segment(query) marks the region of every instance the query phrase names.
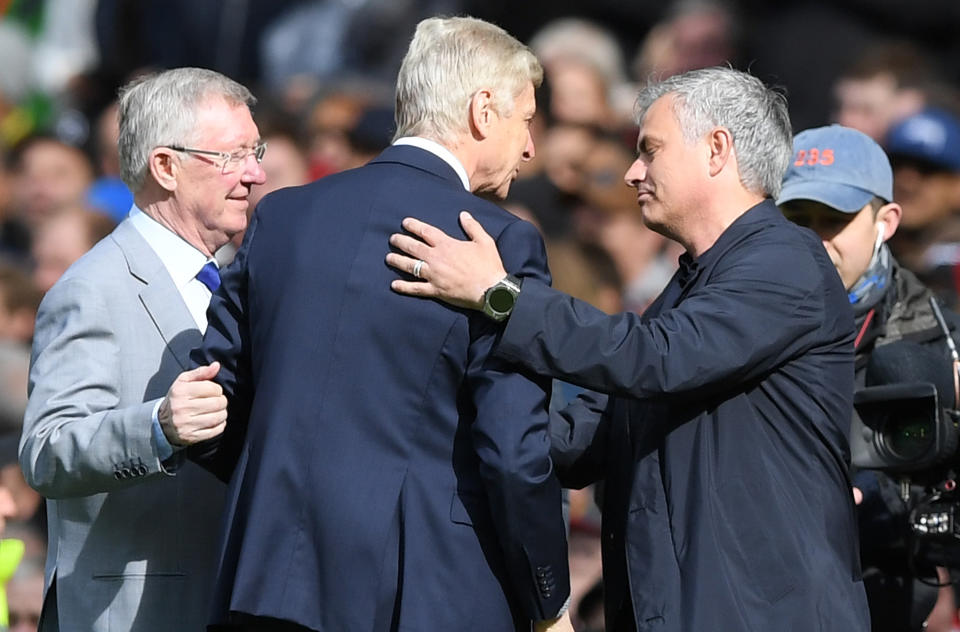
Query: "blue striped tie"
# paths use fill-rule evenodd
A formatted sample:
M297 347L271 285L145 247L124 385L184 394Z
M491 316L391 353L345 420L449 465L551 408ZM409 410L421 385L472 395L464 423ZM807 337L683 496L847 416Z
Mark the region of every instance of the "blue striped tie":
M196 278L206 286L212 293L215 292L220 285L221 281L219 273L219 269L215 263L211 261L206 263L197 274Z

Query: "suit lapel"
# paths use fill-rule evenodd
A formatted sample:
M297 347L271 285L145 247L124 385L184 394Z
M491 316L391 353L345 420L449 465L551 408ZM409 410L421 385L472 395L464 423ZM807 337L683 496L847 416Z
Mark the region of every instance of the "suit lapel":
M167 346L182 368L188 369L191 364L189 355L192 349L200 345L202 336L163 263L129 220L124 220L114 232L113 237L125 256L130 274L144 284L139 294L140 299L147 314L157 328Z

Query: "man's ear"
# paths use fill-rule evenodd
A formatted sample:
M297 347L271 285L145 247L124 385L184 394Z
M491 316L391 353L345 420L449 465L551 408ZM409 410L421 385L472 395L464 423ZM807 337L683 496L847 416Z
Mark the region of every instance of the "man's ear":
M883 237L884 241L890 239L895 233L898 227L902 217L902 207L894 201L883 206L877 211L876 218L876 222L883 225Z
M730 159L733 152L733 140L731 132L726 127L717 127L710 131L707 137L707 144L709 152L709 172L710 176L716 176L722 171Z
M481 140L487 137L492 123L496 114L493 101L493 92L489 89L481 89L474 94L470 102L470 116L471 132L477 140Z
M156 182L164 189L171 192L177 188L177 179L181 165L173 150L163 147L157 147L152 150L148 156L148 169Z

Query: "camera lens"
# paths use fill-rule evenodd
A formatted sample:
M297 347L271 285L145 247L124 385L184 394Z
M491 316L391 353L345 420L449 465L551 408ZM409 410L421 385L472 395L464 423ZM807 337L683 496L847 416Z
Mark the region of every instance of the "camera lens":
M936 432L927 419L908 415L894 415L885 425L882 433L883 441L888 451L898 459L909 462L921 459L927 456L935 441Z

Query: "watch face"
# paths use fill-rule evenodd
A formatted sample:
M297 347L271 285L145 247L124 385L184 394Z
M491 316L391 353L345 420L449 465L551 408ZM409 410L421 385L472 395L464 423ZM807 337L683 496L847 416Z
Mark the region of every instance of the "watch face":
M489 306L496 312L507 312L513 309L515 298L512 292L505 288L496 288L489 294Z

